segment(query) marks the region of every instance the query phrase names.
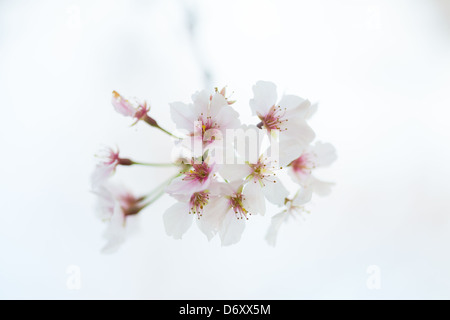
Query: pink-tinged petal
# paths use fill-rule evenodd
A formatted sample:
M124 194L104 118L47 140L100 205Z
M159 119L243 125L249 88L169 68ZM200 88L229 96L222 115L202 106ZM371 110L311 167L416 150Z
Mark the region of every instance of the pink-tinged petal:
M249 213L253 214L259 214L264 216L266 211L266 207L264 195L262 191L262 188L259 181L250 180L245 186L242 193L244 194L243 206Z
M204 190L208 188L210 182L210 178L203 180L205 181L188 180L184 180L185 176L181 176L172 180L171 184L166 188L166 192L170 194L185 194L187 195Z
M125 227L125 217L118 203L115 207L114 212L108 224L108 226L103 236L107 240L107 244L102 248L102 253L113 253L117 251L121 244L124 244L126 232Z
M113 91L112 96L112 104L117 112L123 115L124 116L133 117L136 113L136 109L132 104L132 103L123 97L115 91Z
M272 203L276 205L280 206L284 205L285 199L289 196L289 192L284 186L279 178L274 176L270 178L275 182L273 183L267 182L263 188L262 187L262 192L263 192L266 199Z
M106 180L114 173L117 163L106 164L102 164L102 163L97 165L94 171L91 176L91 183L92 187L94 190L98 188L103 184L107 181Z
M113 194L103 185L93 191L93 193L97 196L96 211L99 219L104 220L109 220L113 214L115 209L116 201Z
M252 110L253 115L258 115L256 114L265 115L269 111L271 107L275 105L277 101L277 91L275 83L264 81L258 81L252 88L254 95L253 99L250 100L250 106Z
M279 213L272 217L270 226L266 235L265 239L270 246L275 246L279 230L281 226L286 220L288 217L288 213L285 211Z
M234 244L240 241L242 235L245 228L245 219L237 219L234 213L230 209L226 214L222 222L219 232L220 237L222 246L226 246Z
M193 107L191 103L190 105L180 102L174 102L170 104L170 112L172 121L173 121L178 129L186 130L187 132L192 133L194 130L194 126L198 116L193 112Z
M316 166L328 166L332 164L337 158L336 150L332 144L328 143L323 143L319 141L317 142L316 142L312 149L312 151L315 156L315 162Z
M291 119L293 117L300 117L304 119L309 110L311 104L309 101L297 96L293 95L284 95L281 100L278 104L282 109L286 109L285 116L287 119Z
M296 171L291 167L289 167L288 172L288 174L293 181L298 184L302 186L308 186L310 182L311 176L310 171Z
M167 209L163 216L164 225L167 235L172 237L175 239L181 239L184 233L189 229L192 224L193 219L193 215L189 213L189 205L186 203L178 202L173 205Z

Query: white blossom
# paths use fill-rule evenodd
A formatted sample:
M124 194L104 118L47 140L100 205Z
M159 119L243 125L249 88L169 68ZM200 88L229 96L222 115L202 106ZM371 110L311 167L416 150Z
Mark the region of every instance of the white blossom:
M333 183L323 181L317 178L313 175L313 171L317 168L329 166L337 159L336 150L330 143L323 143L318 141L313 145L311 145L304 149L303 153L289 165L289 174L293 180L305 188L310 188L319 195L324 196L330 194Z
M310 189L301 188L292 199L286 199L285 209L272 217L270 226L267 233L265 238L269 245L275 246L278 233L280 228L282 224L290 219L302 214L305 210L304 205L310 201L312 196L312 193Z

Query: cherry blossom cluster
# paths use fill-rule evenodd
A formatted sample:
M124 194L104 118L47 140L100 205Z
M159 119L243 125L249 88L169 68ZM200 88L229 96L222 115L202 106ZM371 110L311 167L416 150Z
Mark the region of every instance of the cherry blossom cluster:
M271 219L266 237L267 243L275 245L278 231L284 222L307 211L305 207L314 194L325 196L331 192L332 183L320 180L313 174L317 168L328 166L336 159L336 152L332 144L315 141L315 134L307 122L317 110L317 105L298 96L285 94L278 100L276 84L259 80L253 87L253 97L249 102L254 120L253 124L242 124L236 108L237 103L226 96L226 90L202 91L193 94L191 103L175 102L170 104L171 117L178 131L173 133L161 127L154 118L147 103L136 99L127 99L113 90L112 105L118 113L134 119L133 125L143 122L169 135L174 144L172 160L167 163L154 163L138 162L121 155L118 150L106 149L99 154L100 160L92 174L92 188L98 199L98 211L101 217L108 225L105 235L107 243L103 251L108 252L116 250L136 223L135 217L163 195L168 195L174 202L163 214L164 225L167 235L180 240L194 222L209 241L218 235L222 245L236 244L241 238L247 223L251 223L252 215L265 215L268 203L270 208L279 207L278 212ZM122 187L112 184L110 179L118 167L134 165L160 167L166 166L174 167L174 175L146 195L137 196ZM296 188L286 188L288 178Z

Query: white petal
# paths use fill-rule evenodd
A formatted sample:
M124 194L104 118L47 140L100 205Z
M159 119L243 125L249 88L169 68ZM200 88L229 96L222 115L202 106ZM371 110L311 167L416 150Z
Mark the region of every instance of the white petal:
M201 218L197 220L197 224L200 230L205 234L208 239L208 241L211 240L218 231L229 208L228 200L224 198L212 198L209 202L205 207Z
M312 188L304 188L302 187L297 193L294 197L292 201L292 205L295 206L301 206L307 203L311 200L312 196Z
M309 173L304 174L301 172L296 172L290 167L289 166L288 173L288 174L292 180L296 183L300 184L302 186L306 187L310 185L311 181L311 174Z
M265 181L265 185L262 189L263 192L267 200L274 204L280 206L284 205L285 198L289 197L289 192L284 186L279 178L275 176L269 178L270 181ZM271 182L274 181L276 182Z
M242 181L250 175L252 171L249 165L245 164L230 164L228 165L226 164L221 166L219 170L219 174L225 179L230 182L238 181Z
M217 184L217 190L220 190L220 194L224 196L229 196L233 194L238 191L238 189L242 186L243 182L241 181L233 181L228 183L222 182Z
M224 135L226 134L226 129L235 129L239 127L240 127L239 113L230 106L226 106L221 108L217 114L216 118Z
M102 186L101 187L95 190L93 193L97 195L97 199L96 208L97 216L102 220L106 220L111 218L114 212L116 203L114 196L106 187Z
M202 90L197 92L192 95L193 107L193 112L197 117L203 113L203 115L207 116L209 112L210 97L210 93L206 90Z
M322 196L328 196L330 193L331 195L332 187L336 184L332 183L323 181L318 179L314 177L312 177L310 186L314 189L313 190L317 195Z
M243 204L244 208L250 212L248 213L254 214L258 214L265 215L266 208L264 195L259 181L255 182L253 179L247 183L244 188L243 193L244 197Z
M237 219L234 213L230 209L226 214L220 228L219 234L221 241L222 246L226 246L234 244L238 242L241 238L243 232L245 228L245 219Z
M104 238L107 239L107 243L102 249L102 253L113 253L117 251L121 244L123 244L125 240L125 236L126 232L125 227L125 218L119 204L116 204L113 215L111 217L110 221L108 222L108 226L103 235Z
M192 195L190 194L171 194L169 195L177 200L177 201L187 203L190 201Z
M327 166L331 164L337 159L336 150L332 144L328 143L324 143L317 141L319 142L316 142L313 148L313 152L316 156L316 166Z
M280 141L278 146L279 154L279 166L284 167L291 163L293 161L301 156L305 148L305 146L300 142L294 139L292 139L288 140ZM277 149L271 146L270 150L275 149Z
M317 102L313 104L309 107L309 109L304 118L306 119L304 120L308 120L311 119L313 115L317 112L318 108L318 104Z
M202 191L208 188L210 183L211 179L210 177L201 183L195 180L183 180L184 176L183 174L182 176L175 178L166 189L166 192L170 194L180 194L191 195L196 192Z
M106 165L102 164L98 164L95 169L91 176L91 181L92 187L94 190L98 188L103 184L104 184L107 179L113 174L116 166L116 163L112 163L114 164Z
M294 140L298 141L301 145L306 146L310 144L314 140L315 136L314 132L311 128L306 122L306 121L299 117L294 117L289 119L289 120L286 124L287 130L280 133L280 141L290 140Z
M210 103L210 106L209 115L214 118L221 112L223 108L229 107L227 101L225 97L219 93L215 93L212 97L212 99Z
M189 205L186 203L178 202L173 205L167 209L163 216L164 225L167 235L171 236L175 239L181 239L183 234L187 231L192 224L193 216L192 214L189 214Z
M172 121L175 123L177 128L180 129L186 130L190 133L194 131L194 125L198 118L198 114L194 114L193 105L189 104L190 105L180 102L174 102L170 104L170 112Z
M264 81L258 81L253 87L254 98L250 100L250 106L252 110L253 115L259 114L264 115L268 112L271 107L276 104L277 98L277 92L275 83Z
M279 213L272 217L270 225L265 238L269 245L274 246L276 245L276 241L278 233L279 230L283 222L284 222L288 215L285 211Z
M127 100L121 96L116 96L113 92L112 103L113 106L116 111L124 116L134 117L132 116L134 116L136 112L136 108Z
M302 185L302 182L300 178L297 174L292 168L293 167L289 167L287 173L290 178L296 183Z
M287 109L285 115L286 119L290 119L295 116L296 116L300 117L304 119L308 112L310 108L311 103L309 101L297 96L293 95L284 95L279 103L279 105L282 109L286 108Z

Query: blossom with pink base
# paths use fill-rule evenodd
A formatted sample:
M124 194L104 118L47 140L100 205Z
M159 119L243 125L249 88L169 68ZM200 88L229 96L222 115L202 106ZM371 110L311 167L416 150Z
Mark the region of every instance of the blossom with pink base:
M216 208L216 204L217 200L220 195L218 191L219 184L215 181L211 181L209 188L201 191L193 192L192 194L172 195L179 201L167 209L163 216L165 229L167 234L175 239L181 239L184 233L191 227L193 220L196 220L198 227L206 236L210 241L216 232L210 224L204 222L209 220L206 217L211 216Z
M272 160L265 151L258 159L256 163L236 164L224 165L220 167L219 171L222 177L223 177L229 181L242 181L244 184L244 189L247 194L251 194L251 196L255 201L254 206L257 206L257 211L262 215L264 215L266 211L265 199L276 205L280 206L284 204L285 199L289 194L289 192L276 174L282 169L275 160Z
M145 119L150 109L145 101L144 103L135 102L133 103L128 100L115 91L112 91L112 104L117 112L127 117L132 117L136 119L136 124L140 120Z
M248 220L250 215L255 214L261 214L259 203L260 199L257 199L253 193L246 191L241 182L236 182L232 183L219 183L220 196L214 203L214 209L209 214L202 216L203 222L208 229L218 233L221 241L222 246L232 245L239 241L245 228L245 221Z
M110 148L106 148L101 150L98 156L101 160L99 162L96 166L91 178L92 187L95 189L102 185L115 171L118 165L131 165L132 161L128 159L122 158L119 155L119 151L115 151Z
M312 190L310 189L301 188L295 195L292 199L286 199L285 204L285 209L272 217L270 226L267 233L265 238L269 245L275 246L279 230L282 224L290 219L302 214L304 212L306 212L304 205L310 201L312 196Z
M310 188L319 195L324 196L330 194L333 183L326 182L318 179L312 173L316 168L329 166L337 159L336 150L330 143L323 143L319 141L305 148L301 156L296 159L289 164L289 174L293 180L305 188Z
M170 104L170 108L171 116L178 129L183 130L186 134L189 145L195 145L199 143L204 149L200 150L200 154L194 154L194 156L200 156L208 149L215 147L219 143L221 143L220 138L225 136L227 129L235 129L240 126L239 115L230 105L231 103L224 97L226 91L216 92L212 95L205 90L196 93L192 97L193 103L187 104L180 102L175 102Z
M112 253L116 251L125 240L128 235L133 232L137 225L136 216L145 206L142 202L146 199L143 197L136 197L131 193L123 188L110 186L103 186L96 191L98 198L98 207L99 217L108 224L104 237L107 241L106 245L103 247L102 252L107 253Z
M309 101L297 96L291 95L283 95L280 101L277 103L277 89L274 83L266 81L258 81L253 87L254 96L250 101L250 106L254 115L258 116L261 122L257 125L261 129L265 129L269 135L279 133L280 164L284 165L290 162L296 158L301 154L303 148L314 140L315 134L306 121L314 111Z
M217 170L217 166L209 157L200 163L196 163L196 161L192 160L190 169L184 172L178 177L174 179L166 189L166 192L172 195L182 194L187 195L191 195L196 192L204 190L208 188L212 180L215 176Z

